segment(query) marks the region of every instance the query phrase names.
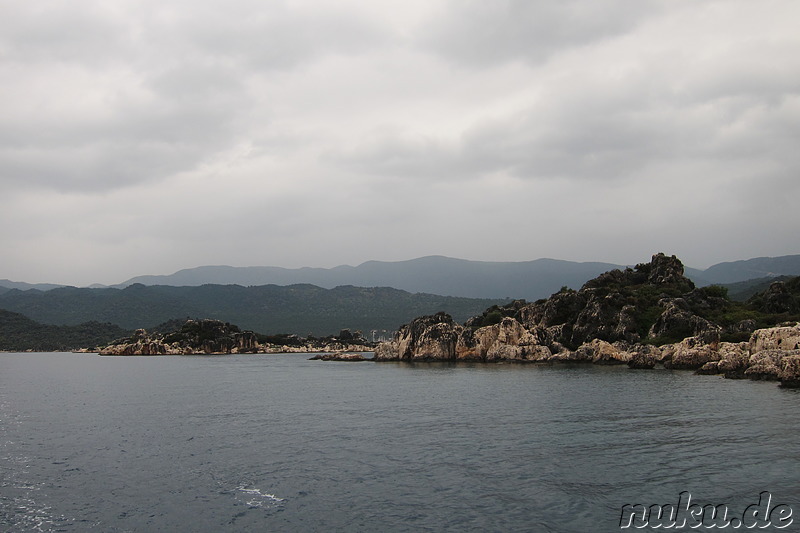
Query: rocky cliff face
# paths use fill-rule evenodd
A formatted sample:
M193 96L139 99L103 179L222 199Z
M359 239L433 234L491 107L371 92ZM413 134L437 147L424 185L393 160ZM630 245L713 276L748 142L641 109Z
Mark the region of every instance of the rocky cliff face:
M626 364L632 368L652 368L659 364L668 368L700 370L704 373L719 373L729 377L782 380L787 386L800 381L800 363L793 357L800 354L800 325L761 329L753 333L749 341L740 343L721 342L721 327L697 314L696 310L713 310L725 305L726 300L694 286L683 274L683 266L678 259L657 253L648 264L641 264L632 269L610 271L588 282L578 291L564 289L550 298L533 303L516 301L503 308L493 308L460 326L444 313L419 318L400 328L392 342L379 345L375 354L376 361L581 362L599 364ZM641 343L645 338L674 340L661 346Z

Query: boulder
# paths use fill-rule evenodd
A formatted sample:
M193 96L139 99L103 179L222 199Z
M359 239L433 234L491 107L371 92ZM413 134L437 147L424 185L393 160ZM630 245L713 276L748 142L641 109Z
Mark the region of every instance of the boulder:
M789 350L800 349L800 323L792 325L782 326L762 329L754 331L750 338L749 345L749 349L751 353L755 353L765 350Z
M719 373L718 365L719 361L713 361L706 363L698 369L696 370L696 374L705 375L713 375Z
M541 361L549 359L551 352L546 346L539 345L536 337L513 318L506 317L498 324L480 328L476 330L470 335L462 335L457 350L457 358L464 360L477 360L491 362L510 360L515 361ZM468 339L471 339L474 344L470 348Z
M724 375L724 377L733 379L738 378L743 378L745 371L749 365L750 355L748 348L748 343L744 342L738 343L733 343L721 342L718 351L720 358L716 366L717 372Z
M800 388L800 354L794 354L783 357L781 368L779 375L780 383L782 387L791 388Z
M708 362L719 360L718 343L711 344L707 344L699 337L689 337L678 343L662 347L665 354L665 359L664 364L666 368L675 369L688 369L695 370L700 368Z
M400 328L391 343L383 343L376 348L375 357L377 361L395 360L418 361L452 361L456 359L456 346L463 327L455 323L450 315L443 313L416 318Z
M652 369L659 363L662 361L663 354L661 349L657 346L637 344L628 350L632 358L628 362L629 368L638 369Z
M622 350L617 346L599 339L596 339L588 343L581 345L575 352L575 357L580 360L584 360L596 364L625 364L631 361L632 357L630 353Z
M800 354L800 350L793 350L789 351L770 349L760 351L752 354L749 359L748 366L744 372L744 377L756 380L766 380L775 381L780 379L781 372L783 368L783 360L788 356Z

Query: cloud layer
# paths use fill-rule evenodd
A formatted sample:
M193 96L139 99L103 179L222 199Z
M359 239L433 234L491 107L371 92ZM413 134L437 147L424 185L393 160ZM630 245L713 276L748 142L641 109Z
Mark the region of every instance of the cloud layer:
M328 266L438 254L481 260L527 260L542 257L634 263L659 250L677 254L693 267L752 256L800 253L796 241L800 125L800 41L796 28L800 7L790 0L661 1L573 0L558 3L520 0L367 2L363 1L96 1L47 1L0 6L0 181L3 193L0 278L77 284L114 283L143 273L164 273L202 264Z

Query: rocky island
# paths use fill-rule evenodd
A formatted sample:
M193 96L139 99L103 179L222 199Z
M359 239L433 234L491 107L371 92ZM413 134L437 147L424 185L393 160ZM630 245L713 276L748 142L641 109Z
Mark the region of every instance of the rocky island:
M781 282L775 283L749 307L729 301L723 288L715 286L698 288L684 274L683 264L674 256L655 254L650 261L624 270L611 270L587 282L578 291L565 288L547 299L531 303L517 300L505 306L495 306L459 325L444 313L417 318L400 328L391 342L380 344L375 351L375 361L460 361L542 363L564 362L627 365L632 368L653 368L658 365L674 369L691 369L706 374L721 374L729 378L780 380L783 386L800 387L800 322L787 320L797 312L797 299Z
M317 352L336 353L365 352L373 349L361 336L359 332L352 333L348 330L342 330L338 336L332 336L322 339L301 339L293 335L262 336L250 331L242 331L238 326L217 320L208 319L194 320L184 321L177 330L165 333L149 333L143 329L136 330L132 336L117 340L97 350L100 355L182 355L205 354L266 353L313 353Z

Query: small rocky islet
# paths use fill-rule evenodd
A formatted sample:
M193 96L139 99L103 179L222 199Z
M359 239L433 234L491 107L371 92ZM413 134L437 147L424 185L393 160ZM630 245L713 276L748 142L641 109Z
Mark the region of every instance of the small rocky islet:
M243 331L237 326L229 323L211 319L190 319L183 322L177 330L166 333L148 332L143 329L137 329L131 337L119 339L97 350L100 355L178 355L260 353L350 353L371 351L373 349L359 333L344 329L338 335L320 339L314 338L302 339L294 335L261 336L251 331Z

